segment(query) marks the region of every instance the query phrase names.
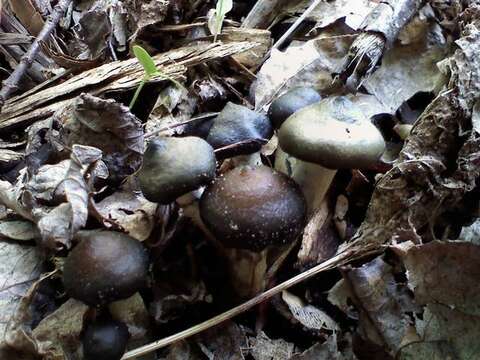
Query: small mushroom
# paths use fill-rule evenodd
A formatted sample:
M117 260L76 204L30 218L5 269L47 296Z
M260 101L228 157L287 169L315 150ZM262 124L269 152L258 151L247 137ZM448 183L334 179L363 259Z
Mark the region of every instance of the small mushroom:
M346 97L339 96L325 99L317 103L304 108L291 116L284 122L279 131L279 143L281 150L277 153L276 168L286 172L300 185L307 199L310 213L319 207L338 169L348 169L367 168L375 164L381 156L385 149L385 142L381 134L375 126L365 117L360 109Z
M280 128L284 121L289 117L302 108L320 101L322 96L313 88L309 87L297 87L290 90L273 101L268 110L268 115L273 125L276 129Z
M124 234L110 231L95 231L91 232L80 232L76 238L80 241L66 258L63 271L63 281L66 292L72 297L92 306L100 305L129 297L142 288L145 284L148 272L149 258L146 248L138 241Z
M144 155L143 165L138 174L140 187L146 199L150 201L165 204L170 203L179 197L196 189L210 182L215 177L216 164L216 160L213 148L203 139L196 137L186 137L182 138L166 137L161 137L150 142Z
M82 340L84 356L85 360L119 360L124 354L129 337L129 333L127 327L124 323L112 320L105 320L88 325L84 333Z
M273 135L273 130L272 125L268 117L242 106L229 102L214 120L206 139L215 149L224 148L228 146L235 145L232 149L224 150L220 153L217 152L217 156L224 158L239 155L246 155L259 151L264 141L270 139Z
M254 167L248 166L240 166L228 172L215 180L205 191L200 201L200 215L207 228L212 232L218 242L222 244L230 260L231 272L237 292L242 297L249 297L264 289L265 274L268 266L267 257L295 241L302 231L305 223L305 215L306 209L305 200L300 189L297 184L286 176L263 165Z

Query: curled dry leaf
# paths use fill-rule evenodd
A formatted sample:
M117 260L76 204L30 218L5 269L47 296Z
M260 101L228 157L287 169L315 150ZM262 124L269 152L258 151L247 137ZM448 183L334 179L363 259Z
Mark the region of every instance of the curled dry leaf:
M75 105L66 107L58 115L64 122L61 132L62 142L67 146L72 147L75 143L98 148L103 151L103 159L109 169L111 181L117 182L132 174L139 169L144 151L143 130L140 121L131 113L127 107L112 100L106 100L87 94L82 94L75 100Z
M67 162L69 166L65 175L60 183L62 186L61 190L67 201L50 210L43 209L48 213L41 214L37 224L42 238L40 243L49 249L58 250L65 247L68 248L71 246L71 240L76 232L86 225L88 217L88 201L91 190L86 182L85 177L94 167L93 165L102 158L102 154L100 150L92 147L78 145L74 145L72 149L71 160ZM59 187L57 184L56 191Z
M127 0L123 2L128 14L128 23L132 34L140 32L149 25L161 23L164 20L168 10L169 0L148 0L139 2L134 0Z
M140 241L146 240L150 235L155 225L155 217L157 204L150 202L140 195L131 192L119 191L107 197L97 204L95 204L96 211L104 218L104 226L109 227L114 223L123 231L132 237Z

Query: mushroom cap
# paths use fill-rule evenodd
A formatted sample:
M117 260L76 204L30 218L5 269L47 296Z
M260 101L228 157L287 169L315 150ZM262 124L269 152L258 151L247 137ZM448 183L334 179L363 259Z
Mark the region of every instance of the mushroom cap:
M303 229L305 223L306 205L302 192L296 183L285 175L275 171L265 166L240 166L218 178L206 189L200 201L200 212L202 219L218 240L226 247L230 248L245 249L258 252L271 245L280 245L292 242L297 238Z
M206 140L216 149L246 141L258 139L270 139L273 135L273 128L271 123L267 116L246 108L246 107L229 102L214 120ZM249 143L248 145L236 147L235 150L225 154L225 157L250 154L260 150L262 143Z
M144 155L143 165L138 174L140 187L146 199L163 204L167 204L173 201L177 198L195 189L212 181L215 176L216 166L216 160L213 148L203 139L196 137L185 137L181 138L167 137L160 137L150 142Z
M145 285L148 272L149 258L146 248L138 241L124 234L110 231L87 232L78 244L68 255L64 264L63 281L66 292L72 297L92 306L99 305L130 297Z
M326 99L302 109L291 116L283 123L278 134L280 147L289 154L304 161L315 163L330 169L353 168L366 168L376 163L385 149L385 142L379 130L365 117L360 109L346 97L339 96Z
M103 321L91 324L88 325L82 338L84 357L87 360L119 360L124 355L129 335L128 328L124 323L112 320L107 321Z
M276 129L280 128L284 121L290 116L299 110L307 106L315 103L321 100L321 96L313 87L297 87L288 91L274 100L270 106L268 111L268 115L273 125Z

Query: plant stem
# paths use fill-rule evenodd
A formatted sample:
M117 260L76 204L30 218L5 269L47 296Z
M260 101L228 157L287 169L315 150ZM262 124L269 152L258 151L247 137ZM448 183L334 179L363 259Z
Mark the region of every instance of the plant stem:
M140 83L136 90L132 99L129 105L129 109L131 110L136 102L137 99L141 91L146 83L146 79L143 79Z

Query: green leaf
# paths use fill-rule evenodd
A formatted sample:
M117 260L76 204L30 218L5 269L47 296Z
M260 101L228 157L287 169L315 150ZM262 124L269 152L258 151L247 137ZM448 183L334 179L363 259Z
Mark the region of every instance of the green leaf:
M217 18L222 18L222 22L226 14L232 10L233 6L233 1L231 0L218 0L216 6L216 14Z
M150 77L154 75L158 72L157 68L152 58L145 49L138 45L134 45L133 47L133 51L135 56L143 67L147 77Z
M221 32L225 16L228 12L232 10L233 6L233 1L231 0L218 0L216 6L215 15L216 21L216 30L214 36L214 42L216 42L217 38L217 37Z

